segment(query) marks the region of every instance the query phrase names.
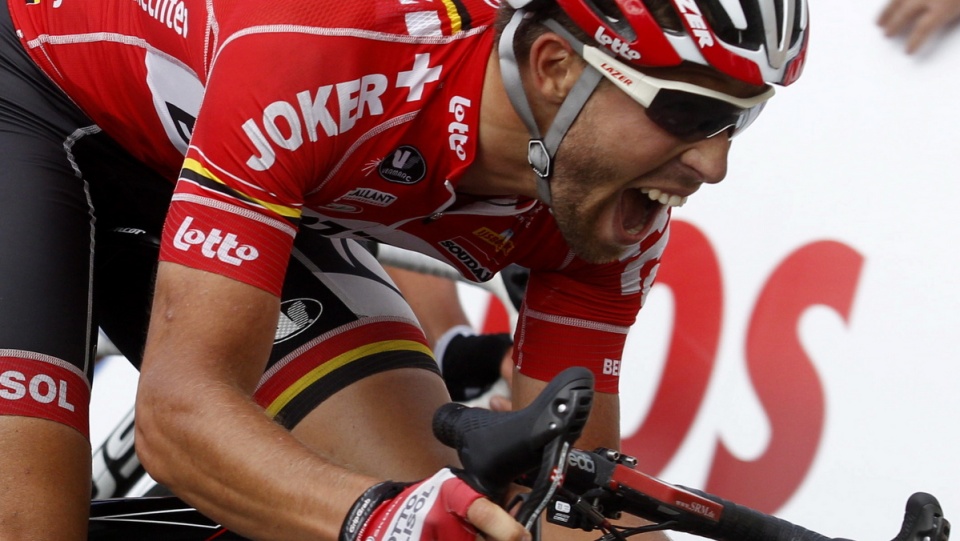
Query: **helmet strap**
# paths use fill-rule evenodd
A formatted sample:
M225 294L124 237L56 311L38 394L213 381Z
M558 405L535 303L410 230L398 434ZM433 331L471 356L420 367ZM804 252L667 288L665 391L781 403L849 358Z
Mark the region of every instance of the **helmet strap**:
M537 176L537 188L538 198L544 203L550 206L552 200L549 181L553 171L553 159L562 140L602 78L601 72L586 64L578 79L562 103L545 137L541 136L523 86L520 72L513 45L515 33L526 13L518 8L502 33L498 46L501 74L506 92L516 112L526 126L531 137L528 143L528 162Z

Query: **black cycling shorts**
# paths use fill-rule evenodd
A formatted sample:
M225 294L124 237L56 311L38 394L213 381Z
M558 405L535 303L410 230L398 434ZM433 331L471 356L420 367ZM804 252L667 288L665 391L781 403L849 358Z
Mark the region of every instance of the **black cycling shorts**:
M0 415L25 415L56 420L88 434L88 407L98 331L101 327L123 354L138 366L144 344L161 228L174 184L128 154L86 117L28 58L16 37L7 10L0 7ZM254 398L284 426L291 428L327 396L370 374L402 366L438 370L413 315L371 254L352 241L301 236L297 238L282 296L281 323L269 365ZM355 303L371 286L380 292L375 313ZM379 337L375 348L368 345L370 335Z

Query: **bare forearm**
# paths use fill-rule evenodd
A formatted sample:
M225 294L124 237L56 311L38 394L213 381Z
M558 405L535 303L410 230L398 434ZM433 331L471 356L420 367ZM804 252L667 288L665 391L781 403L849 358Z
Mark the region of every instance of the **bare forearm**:
M250 538L260 540L285 539L336 539L341 522L353 501L375 481L332 466L297 442L288 432L268 419L242 392L223 385L207 385L200 383L183 392L184 396L161 396L148 390L143 391L139 399L137 448L148 470L160 482L213 519Z
M161 263L151 324L142 366L137 401L137 451L149 473L181 497L228 528L257 540L286 539L334 540L350 505L374 480L346 472L327 463L267 417L253 401L252 394L266 364L275 331L279 301L273 296L244 284L180 266Z

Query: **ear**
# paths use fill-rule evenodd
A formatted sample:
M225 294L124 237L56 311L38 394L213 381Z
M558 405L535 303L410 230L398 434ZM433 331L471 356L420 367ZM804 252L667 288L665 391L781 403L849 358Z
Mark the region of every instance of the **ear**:
M563 101L577 80L584 67L583 61L566 41L556 34L547 32L538 37L531 46L529 60L531 86L547 101L559 104Z

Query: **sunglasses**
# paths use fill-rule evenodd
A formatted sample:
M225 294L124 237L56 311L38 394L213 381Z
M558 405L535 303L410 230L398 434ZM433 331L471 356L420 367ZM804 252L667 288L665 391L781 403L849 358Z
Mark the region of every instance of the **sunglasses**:
M731 139L749 126L761 112L765 104L776 92L769 84L761 94L747 98L741 98L690 83L657 78L644 74L597 47L585 45L554 20L548 19L543 22L552 30L564 37L591 66L644 107L651 121L671 135L688 142L710 138L723 133L728 133Z
M766 103L775 93L774 87L768 85L765 91L753 97L741 98L690 83L661 79L644 74L595 47L583 45L582 57L589 64L645 108L648 118L671 135L686 141L694 141L712 137L728 131L731 139L748 127L759 115Z

